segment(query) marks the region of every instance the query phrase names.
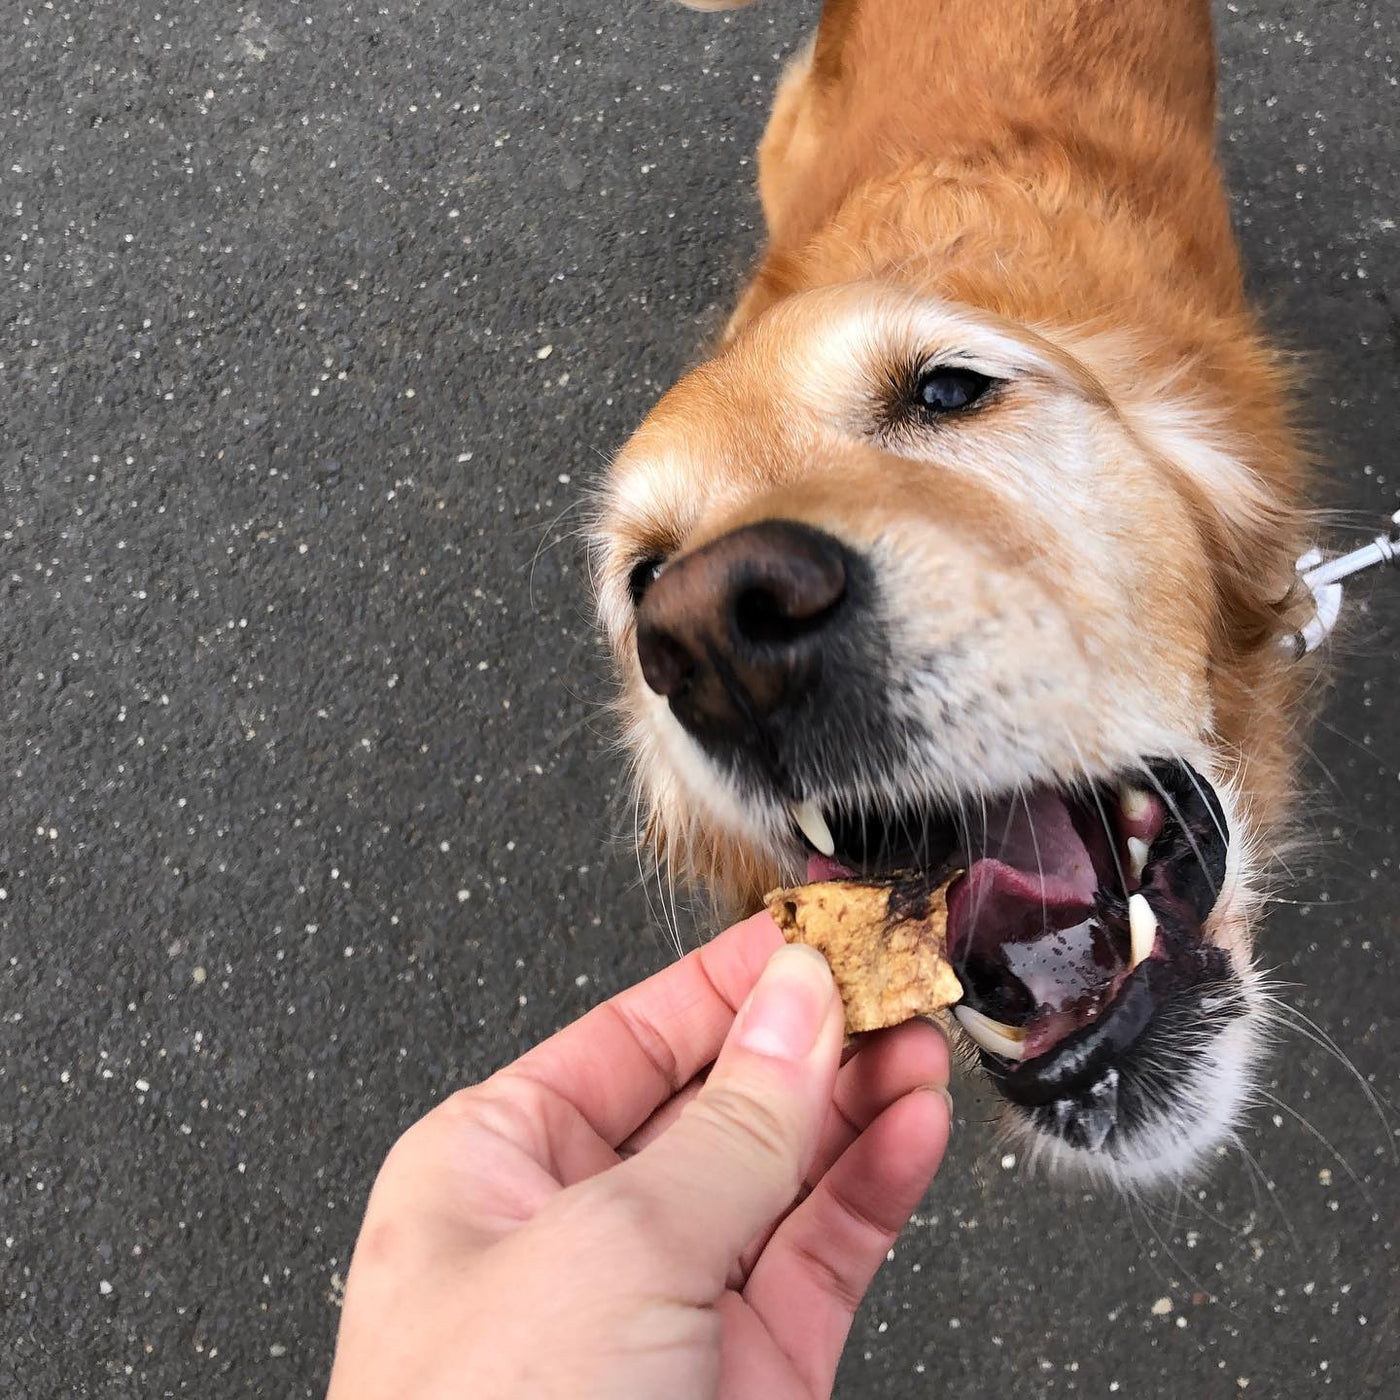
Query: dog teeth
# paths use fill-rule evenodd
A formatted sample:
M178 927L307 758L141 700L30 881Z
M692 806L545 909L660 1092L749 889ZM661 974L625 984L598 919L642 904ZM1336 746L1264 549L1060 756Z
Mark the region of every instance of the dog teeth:
M834 840L820 807L812 800L808 799L792 805L792 814L799 828L818 852L829 858L834 856L835 850Z
M952 1008L953 1014L966 1032L981 1048L1010 1060L1020 1061L1025 1058L1025 1030L997 1021L965 1005L957 1005Z
M1120 807L1125 818L1130 822L1139 822L1144 820L1150 815L1152 808L1152 798L1145 790L1127 785L1123 785L1119 792Z
M1130 942L1130 970L1135 969L1152 954L1156 939L1158 924L1157 916L1142 893L1134 893L1128 899Z
M1146 842L1136 836L1128 836L1126 843L1129 860L1129 873L1135 881L1140 881L1150 853L1150 848Z

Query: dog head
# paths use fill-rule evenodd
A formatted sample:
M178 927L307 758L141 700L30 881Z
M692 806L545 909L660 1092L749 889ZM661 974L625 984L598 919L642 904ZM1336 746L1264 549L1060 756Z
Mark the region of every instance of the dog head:
M1291 542L1261 481L1205 434L1191 403L1135 373L1127 348L1090 337L1057 341L974 310L874 283L794 294L767 311L667 394L612 466L598 511L596 580L601 617L621 671L621 703L650 835L678 874L707 881L739 906L754 907L767 887L804 878L917 869L935 883L963 870L950 890L949 951L968 994L956 1016L1019 1126L1052 1158L1139 1182L1181 1174L1232 1131L1259 1042L1250 968L1257 811L1274 801L1242 758L1257 674L1275 602L1288 591Z

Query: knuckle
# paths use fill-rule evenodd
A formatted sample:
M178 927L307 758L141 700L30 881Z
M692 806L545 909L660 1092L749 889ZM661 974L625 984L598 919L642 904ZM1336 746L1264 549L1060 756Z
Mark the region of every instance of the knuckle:
M440 1160L458 1158L467 1144L474 1143L483 1148L492 1143L507 1144L528 1149L536 1144L539 1132L537 1117L521 1095L491 1079L456 1091L420 1120L406 1130L391 1151L391 1155Z
M810 1242L803 1241L794 1245L794 1254L798 1263L817 1289L831 1298L839 1309L846 1314L854 1314L863 1300L864 1290L859 1281L837 1265L826 1252Z
M483 1130L495 1136L517 1140L522 1130L533 1123L533 1116L519 1094L505 1091L495 1080L489 1080L458 1090L447 1099L431 1117L440 1114L443 1122L459 1128L465 1126Z
M552 1217L550 1230L558 1236L580 1242L586 1257L598 1261L608 1259L613 1266L646 1258L661 1250L663 1254L674 1230L674 1215L654 1193L625 1174L610 1171L554 1198L546 1208Z
M560 1212L611 1238L626 1238L646 1234L654 1222L655 1213L647 1193L634 1189L631 1184L614 1173L605 1173L602 1177L588 1184L586 1189L566 1194L558 1202Z
M836 1219L843 1231L857 1241L870 1242L872 1248L877 1245L882 1248L897 1236L905 1220L893 1207L877 1198L863 1200L852 1192L828 1183L827 1196Z
M434 1115L450 1121L473 1118L483 1098L483 1084L472 1084L455 1091L437 1107Z
M647 1015L624 999L614 1003L607 1003L662 1082L667 1085L671 1094L679 1092L683 1084L676 1055L665 1036Z
M690 1109L710 1130L719 1134L733 1144L735 1151L750 1157L759 1156L784 1166L792 1176L794 1194L800 1183L800 1163L803 1146L798 1126L775 1106L752 1094L726 1085L710 1085L699 1095Z

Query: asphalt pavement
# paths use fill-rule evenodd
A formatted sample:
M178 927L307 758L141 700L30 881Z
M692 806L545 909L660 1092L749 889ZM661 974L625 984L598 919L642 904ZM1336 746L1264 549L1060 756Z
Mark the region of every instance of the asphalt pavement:
M696 15L657 1L12 0L0 49L0 660L0 1393L22 1397L320 1395L349 1253L377 1161L424 1109L669 957L635 865L575 527L587 483L722 318L758 242L752 154L777 69L813 21L812 5L774 1L731 16ZM1400 1375L1400 1120L1397 1057L1400 577L1358 589L1307 780L1304 841L1283 872L1263 948L1303 1026L1285 1031L1251 1124L1202 1186L1141 1202L1032 1179L997 1140L989 1100L963 1084L950 1162L860 1312L837 1388L841 1397L1382 1397ZM1221 4L1223 147L1253 286L1283 342L1304 355L1329 529L1348 540L1400 503L1400 10L1389 0Z

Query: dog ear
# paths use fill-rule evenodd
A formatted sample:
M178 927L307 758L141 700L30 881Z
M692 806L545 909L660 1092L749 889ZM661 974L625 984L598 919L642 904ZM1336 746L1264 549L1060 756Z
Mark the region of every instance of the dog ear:
M1306 710L1323 691L1315 685L1317 656L1298 660L1284 642L1311 617L1313 600L1297 574L1297 561L1312 541L1314 518L1302 505L1307 463L1288 406L1300 398L1296 367L1247 332L1212 348L1208 365L1199 361L1153 375L1139 363L1135 373L1112 372L1114 404L1124 424L1173 477L1188 506L1212 573L1214 604L1208 648L1215 732L1230 736L1241 765L1252 773L1253 815L1264 827L1284 817L1293 785L1294 759Z
M1305 600L1297 584L1296 561L1307 545L1306 516L1299 502L1302 471L1293 433L1250 414L1248 403L1232 404L1233 416L1177 394L1158 394L1138 403L1129 420L1148 447L1178 479L1212 563L1218 599L1216 626L1219 644L1233 657L1274 645L1296 625Z
M1136 440L1172 477L1188 505L1213 570L1217 599L1215 626L1220 650L1233 659L1273 645L1304 619L1307 600L1297 583L1296 561L1309 544L1309 517L1302 505L1305 468L1297 427L1280 406L1299 401L1299 377L1292 365L1246 331L1205 348L1196 360L1159 370L1124 337L1099 334L1077 339L1068 348L1107 385L1112 409Z

